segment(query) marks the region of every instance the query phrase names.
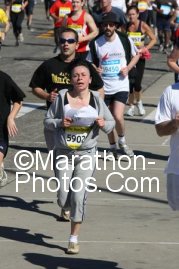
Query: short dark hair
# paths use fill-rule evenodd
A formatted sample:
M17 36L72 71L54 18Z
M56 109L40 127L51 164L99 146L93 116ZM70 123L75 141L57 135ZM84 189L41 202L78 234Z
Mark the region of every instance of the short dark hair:
M59 36L59 40L61 38L63 33L69 33L70 32L74 34L76 42L78 42L79 38L78 40L78 34L74 29L66 27L64 27L63 29L62 27L62 31L61 29Z
M84 60L80 58L77 58L73 60L68 67L68 71L70 75L70 79L71 78L74 67L75 68L79 66L81 66L86 67L89 71L91 77L92 70L91 63L86 60Z

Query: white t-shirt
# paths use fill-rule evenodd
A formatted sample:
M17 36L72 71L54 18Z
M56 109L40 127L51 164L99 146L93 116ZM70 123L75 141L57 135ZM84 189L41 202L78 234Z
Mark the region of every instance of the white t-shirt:
M70 127L65 128L65 138L67 146L72 149L76 149L80 148L80 147L87 137L91 129L91 127L98 116L98 114L97 110L90 105L82 107L78 109L73 108L68 104L66 104L64 108L64 116L66 117L70 117L73 121Z
M68 104L66 104L64 109L64 113L65 117L69 117L72 118L73 122L72 121L72 126L89 126L93 125L95 120L97 119L98 115L98 114L97 110L90 105L79 108L80 109L73 108Z
M117 34L116 33L115 38L112 42L106 41L104 34L95 41L96 51L99 61L99 65L103 70L102 74L102 78L104 83L104 87L105 95L109 95L114 94L121 91L125 91L129 92L129 83L128 76L125 77L122 75L120 73L121 68L126 67L127 63L126 61L125 52L122 44ZM136 49L129 38L131 46L131 53L133 56L136 55ZM92 62L92 58L89 52L87 59L91 62Z
M155 119L155 123L157 124L174 119L177 112L179 112L179 83L177 83L167 87L163 93L160 99L160 101L158 105L156 114ZM165 170L166 174L172 173L178 175L179 175L179 128L178 131L171 135L170 144L170 149L171 151L167 166Z

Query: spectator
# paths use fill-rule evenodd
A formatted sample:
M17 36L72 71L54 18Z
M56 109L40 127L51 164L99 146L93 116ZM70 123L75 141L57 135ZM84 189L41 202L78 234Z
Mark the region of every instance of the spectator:
M1 71L0 72L0 125L0 187L4 186L7 182L7 175L5 171L4 170L4 166L3 162L8 150L9 139L8 136L12 136L13 137L17 134L18 130L15 122L15 118L22 105L22 101L25 96L24 94L16 84L11 78L10 76L5 73ZM11 109L11 101L13 105Z

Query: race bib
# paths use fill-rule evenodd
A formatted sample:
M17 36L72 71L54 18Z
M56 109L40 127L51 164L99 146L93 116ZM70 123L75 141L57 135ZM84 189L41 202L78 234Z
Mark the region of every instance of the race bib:
M143 1L139 2L138 3L138 8L140 12L144 11L148 9L148 5L147 2Z
M120 72L121 68L120 60L105 60L101 62L102 70L102 76L105 77L118 77Z
M71 11L72 10L68 7L61 7L59 10L59 17L61 17L61 18L70 13Z
M135 46L139 47L143 45L143 44L142 40L141 42L142 36L140 32L129 32L128 34L129 36L133 41L135 45Z
M161 5L160 9L163 10L163 13L161 14L165 15L169 15L170 11L171 11L171 7L167 5Z
M71 24L73 25L68 25L68 28L70 28L76 31L77 33L82 35L83 33L83 27L81 25Z
M11 8L12 12L16 13L20 13L22 11L21 7L22 9L22 5L20 4L15 4L11 6Z
M65 129L65 139L68 147L72 149L78 149L82 144L85 140L91 129L91 127L86 127L76 126L72 126L74 127L69 127Z

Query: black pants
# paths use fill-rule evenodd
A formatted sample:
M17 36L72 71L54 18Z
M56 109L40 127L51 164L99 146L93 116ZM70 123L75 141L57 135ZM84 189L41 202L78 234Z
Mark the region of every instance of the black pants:
M10 18L12 23L13 29L14 34L17 39L19 35L22 31L22 23L24 19L24 11L22 11L19 13L10 12Z
M50 8L53 3L53 1L51 0L44 0L45 11L47 12Z
M142 82L145 66L145 59L139 59L139 60L136 65L136 74L135 81L132 83L130 83L130 93L134 92L133 91L133 90L139 92L142 90L141 82Z

